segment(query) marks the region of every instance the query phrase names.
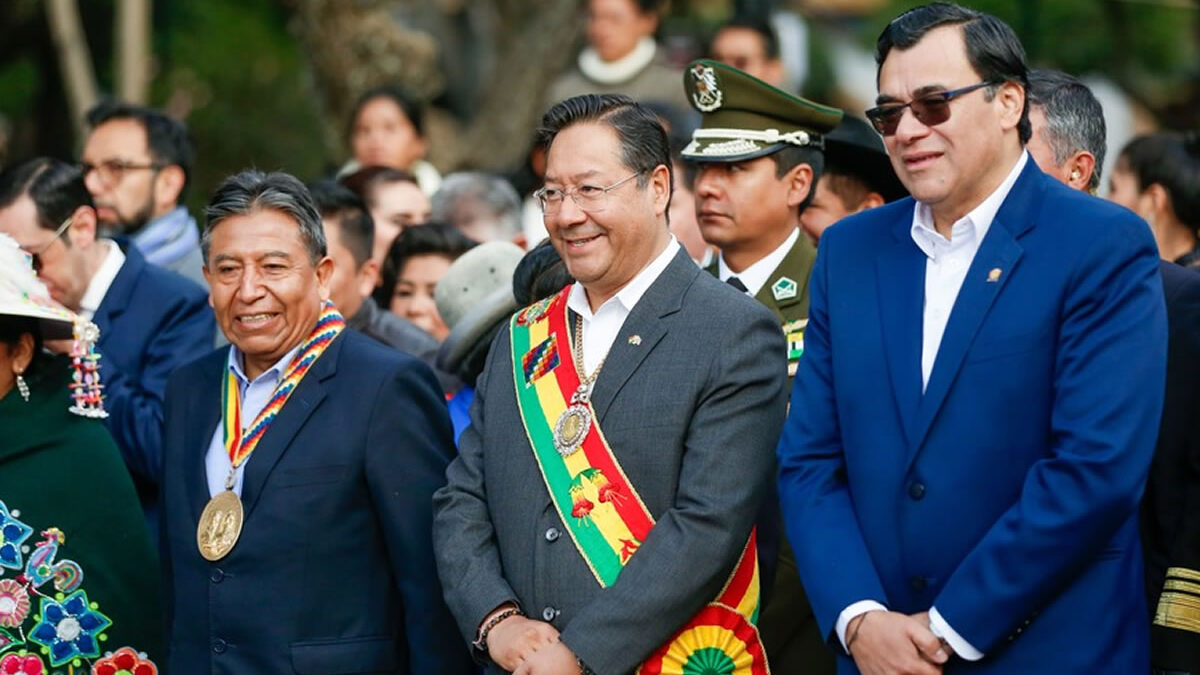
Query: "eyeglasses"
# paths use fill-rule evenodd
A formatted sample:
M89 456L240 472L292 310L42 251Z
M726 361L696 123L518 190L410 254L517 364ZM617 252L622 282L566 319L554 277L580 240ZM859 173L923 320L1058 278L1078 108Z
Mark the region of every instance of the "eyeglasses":
M984 87L992 86L998 83L985 81L977 84L953 90L933 93L916 98L906 103L888 103L865 111L866 116L881 135L888 136L895 134L906 108L911 108L915 118L926 126L936 126L947 121L951 114L949 102L958 97Z
M608 205L610 192L638 176L642 172L636 172L606 187L587 185L580 185L566 190L557 188L544 187L536 191L533 195L538 199L544 215L553 215L559 212L566 197L570 197L581 210L588 213L602 212Z
M73 216L66 219L56 230L52 239L42 246L35 252L30 252L31 261L32 267L35 273L40 272L42 267L41 255L62 236L72 223Z
M128 171L145 170L158 171L164 167L158 163L139 164L118 160L107 160L96 164L81 162L79 166L85 179L94 171L97 172L98 179L105 185L110 187L120 182Z

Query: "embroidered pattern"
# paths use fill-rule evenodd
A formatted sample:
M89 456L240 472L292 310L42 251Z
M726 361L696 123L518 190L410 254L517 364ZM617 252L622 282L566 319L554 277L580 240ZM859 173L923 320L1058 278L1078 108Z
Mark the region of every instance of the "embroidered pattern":
M64 593L69 593L77 589L82 583L83 572L78 564L70 560L54 561L59 547L65 544L65 535L57 528L52 527L42 533L43 541L37 545L26 566L25 575L27 580L33 588L37 588L52 580L57 591Z
M0 672L4 675L44 675L45 671L44 664L40 658L36 656L27 654L10 654L0 659Z
M0 567L19 570L23 567L23 561L21 547L25 540L33 533L33 528L18 520L12 515L4 503L0 500Z
M98 610L96 605L89 602L85 591L79 589L61 601L43 597L41 603L40 618L30 634L30 640L46 648L42 651L49 656L52 667L57 667L80 657L96 657L100 655L100 643L102 631L112 625L112 621Z
M21 625L28 615L30 608L30 602L28 593L22 585L11 579L0 579L0 626L15 628Z
M531 385L540 378L555 369L560 362L556 338L553 334L525 353L522 359L522 368L527 386Z
M96 662L91 671L92 675L157 675L158 671L156 665L130 647L124 647Z

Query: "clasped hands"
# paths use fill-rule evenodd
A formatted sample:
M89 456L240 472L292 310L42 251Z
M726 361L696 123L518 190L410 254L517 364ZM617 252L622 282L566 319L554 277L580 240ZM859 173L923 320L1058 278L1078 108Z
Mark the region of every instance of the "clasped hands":
M515 615L502 621L492 628L487 638L488 653L491 660L505 670L518 675L580 675L581 670L575 655L559 638L559 632L551 624Z
M931 632L928 613L924 612L910 616L897 612L874 610L860 615L851 620L845 634L854 636L849 645L850 654L863 675L939 675L953 652L947 644Z

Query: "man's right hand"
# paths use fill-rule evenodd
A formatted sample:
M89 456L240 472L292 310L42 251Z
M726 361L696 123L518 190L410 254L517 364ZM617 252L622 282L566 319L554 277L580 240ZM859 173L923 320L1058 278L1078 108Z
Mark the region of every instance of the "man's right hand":
M492 628L487 637L488 654L492 661L508 672L514 672L524 659L542 647L557 642L559 634L558 630L548 623L517 615L503 620Z
M846 630L848 634L854 633L855 637L850 647L850 653L862 675L939 675L949 656L943 648L940 640L929 630L928 625L902 613L879 610L868 612L857 617Z

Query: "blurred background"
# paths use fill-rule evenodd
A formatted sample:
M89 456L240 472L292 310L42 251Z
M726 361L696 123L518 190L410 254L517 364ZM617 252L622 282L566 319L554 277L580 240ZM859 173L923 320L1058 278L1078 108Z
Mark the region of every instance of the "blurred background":
M424 104L429 161L443 173L473 168L511 175L521 172L549 84L573 65L584 40L585 2L577 0L5 0L0 19L0 166L41 154L77 160L83 135L82 112L104 96L157 106L187 121L198 156L188 206L201 207L222 177L247 166L286 170L307 181L331 174L348 159L347 120L357 96L377 85L399 84ZM1116 150L1133 134L1163 128L1200 129L1200 2L1193 0L976 0L966 4L1002 17L1021 35L1032 66L1061 69L1085 79L1103 102L1109 125L1109 149ZM713 30L736 13L769 16L777 32L790 89L859 115L874 99L873 42L890 17L919 2L872 0L673 0L662 7L657 39L668 61L677 68L706 53Z

